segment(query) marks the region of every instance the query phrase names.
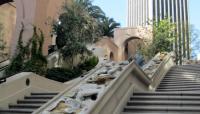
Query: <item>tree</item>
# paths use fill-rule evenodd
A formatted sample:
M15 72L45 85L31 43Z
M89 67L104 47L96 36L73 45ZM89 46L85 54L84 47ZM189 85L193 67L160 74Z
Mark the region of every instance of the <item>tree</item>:
M102 26L102 30L103 36L114 37L114 29L120 27L120 23L118 23L112 18L106 17L103 19Z
M96 19L96 20L100 22L101 21L105 18L105 14L102 9L98 6L97 5L93 5L91 0L75 0L75 3L84 9L89 13L89 15Z
M57 36L56 40L56 44L61 54L64 58L65 59L70 59L71 61L71 65L73 65L73 59L76 55L81 54L88 51L87 50L86 45L87 43L91 43L97 40L101 33L100 32L98 26L98 24L95 18L91 16L91 14L88 10L88 4L89 4L88 0L75 0L71 6L69 6L65 5L63 8L64 11L63 12L59 17L59 21L58 22L54 22L53 27L53 31L56 36ZM87 1L87 3L84 2Z
M173 47L172 46L174 42L176 35L174 34L175 28L176 27L175 24L170 22L170 19L166 18L165 19L158 21L160 22L154 21L152 27L153 25L153 29L152 34L153 32L153 37L152 42L148 45L144 47L140 47L142 48L141 50L143 54L144 55L148 58L150 59L151 58L157 54L159 52L168 52L173 51Z

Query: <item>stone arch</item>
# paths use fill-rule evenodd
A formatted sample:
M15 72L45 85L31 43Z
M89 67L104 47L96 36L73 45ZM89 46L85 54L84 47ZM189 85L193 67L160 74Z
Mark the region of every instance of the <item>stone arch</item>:
M123 56L124 54L124 59L127 60L131 57L133 57L138 49L138 45L140 45L142 41L140 38L136 37L129 37L131 38L127 38L123 43L124 48L124 52Z
M146 40L147 39L151 39L152 37L151 30L150 26L149 28L147 27L138 27L134 28L119 28L115 29L114 34L114 40L115 44L119 47L118 56L118 60L120 61L128 59L127 52L127 47L134 45L135 47L137 46L137 42L142 42ZM131 45L127 45L131 43L132 43Z
M110 60L114 61L115 60L114 57L114 53L111 51L109 56Z

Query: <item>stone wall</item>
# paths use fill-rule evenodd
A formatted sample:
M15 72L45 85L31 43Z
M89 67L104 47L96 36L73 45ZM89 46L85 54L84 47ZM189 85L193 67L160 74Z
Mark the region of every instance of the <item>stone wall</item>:
M8 4L7 2L6 4L0 5L0 23L3 24L3 39L5 43L6 41L6 46L5 53L8 53L8 55L10 50L11 44L11 40L14 29L16 22L16 9L14 4L10 3ZM4 60L8 57L9 57L9 55L6 57L0 57L0 62Z

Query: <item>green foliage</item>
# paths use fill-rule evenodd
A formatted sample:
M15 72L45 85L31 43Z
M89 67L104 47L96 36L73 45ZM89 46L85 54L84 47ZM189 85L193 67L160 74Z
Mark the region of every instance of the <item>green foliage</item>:
M22 25L23 26L20 32L17 48L15 56L12 60L11 64L9 66L6 70L5 74L7 75L5 76L10 76L20 72L33 72L40 75L45 75L47 68L47 62L46 58L42 55L42 49L44 40L44 36L41 30L38 31L40 31L40 35L38 35L36 26L35 28L34 26L34 32L32 37L29 41L24 47L24 44L22 38L23 33L24 29L24 26Z
M46 78L61 82L65 82L73 79L78 77L82 74L81 70L74 68L73 70L61 68L51 68L53 69L48 69L47 72Z
M72 62L70 63L73 67L73 60L77 55L87 53L88 51L85 44L92 43L97 40L101 33L100 32L98 23L100 19L98 18L102 17L99 15L104 15L100 8L92 5L90 0L74 0L72 5L71 6L65 5L63 8L64 12L60 15L59 20L59 22L54 22L53 27L53 31L55 35L56 33L57 38L56 39L56 44L60 52L64 59L68 59ZM96 16L95 13L99 13Z
M97 57L92 57L85 60L85 61L72 69L56 68L48 69L47 72L46 78L47 78L57 81L61 82L65 82L71 80L80 76L86 71L88 71L95 67L98 63L98 61L99 61Z
M102 25L101 23L102 28L102 32L103 36L114 37L114 29L120 27L120 23L117 23L113 18L105 17L103 20Z
M153 39L151 43L149 45L141 47L141 51L145 57L147 57L149 59L151 58L159 52L168 52L173 51L173 50L172 46L176 36L175 35L174 33L175 29L175 24L170 22L170 19L166 18L166 19L161 20L158 22L154 21L153 24Z
M96 66L99 61L98 57L94 56L93 57L86 59L84 63L80 64L81 65L77 66L83 70L89 71L90 70Z

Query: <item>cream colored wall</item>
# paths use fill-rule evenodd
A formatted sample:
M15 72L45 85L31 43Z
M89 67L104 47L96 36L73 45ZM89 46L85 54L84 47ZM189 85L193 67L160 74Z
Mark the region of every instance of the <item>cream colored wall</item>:
M16 22L16 9L14 5L12 4L4 4L0 6L0 23L3 24L3 35L4 33L3 38L4 42L6 42L6 47L5 51L8 55L10 51L10 49L12 36ZM5 58L1 58L0 56L0 62L5 59L9 57L9 55Z
M118 59L118 49L117 45L113 42L112 38L105 37L98 42L96 44L97 47L100 47L106 50L105 54L107 58L107 59L111 59L109 58L110 56L111 51L114 55L114 60L117 61L118 61L117 57Z
M56 19L60 16L59 15L62 11L61 9L63 4L65 3L65 0L35 0L37 1L36 6L36 13L34 18L35 18L34 22L38 28L39 27L44 33L45 37L44 43L43 52L46 56L48 53L47 53L48 51L48 46L52 44L52 36L51 38L52 24L53 20L58 20Z
M25 30L23 35L23 39L26 43L31 37L33 32L33 26L31 25L35 25L42 30L45 36L45 40L43 50L43 52L46 56L48 53L48 46L51 45L52 41L51 36L51 30L52 28L51 23L55 18L55 20L58 18L63 2L67 0L14 0L16 5L17 16L16 23L15 31L12 37L12 42L11 53L13 56L15 52L18 39L19 33L21 29L21 23L23 23L25 27Z
M35 13L36 1L34 0L14 0L16 7L17 16L16 20L16 24L14 33L12 37L11 48L11 55L12 57L15 53L18 39L20 31L22 28L22 22L24 25L24 30L23 37L23 41L26 42L31 38L33 31L33 23L35 15Z
M16 74L16 75L9 78L8 78L6 82L0 85L0 107L8 107L8 104L16 103L17 100L22 99L25 95L29 95L32 92L60 92L64 90L67 86L65 84L61 83L51 80L45 78L32 73L18 73L20 74ZM26 80L29 79L30 81L30 85L26 85Z

